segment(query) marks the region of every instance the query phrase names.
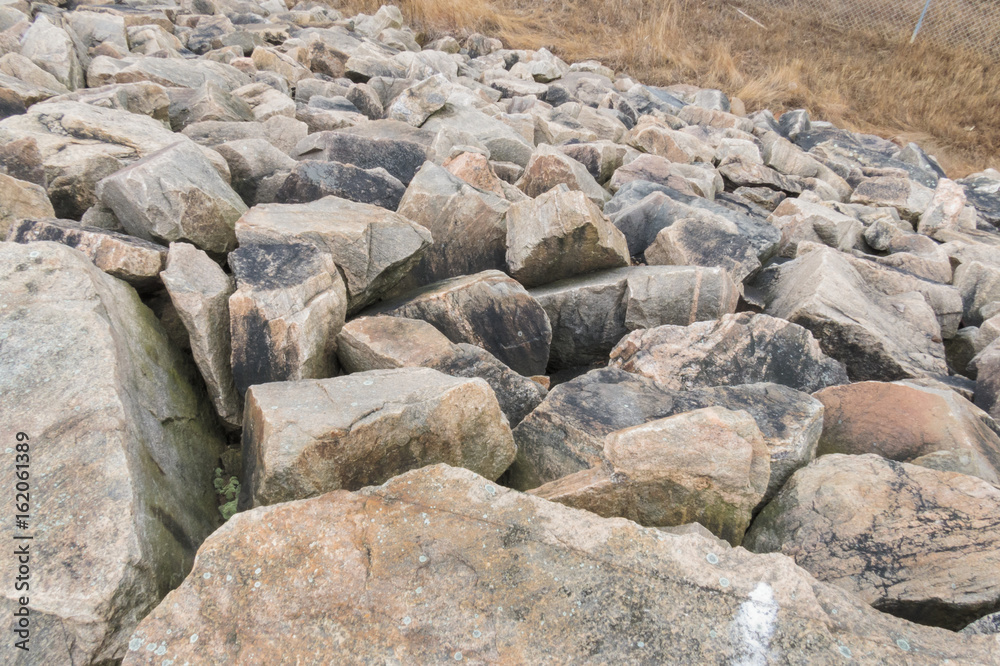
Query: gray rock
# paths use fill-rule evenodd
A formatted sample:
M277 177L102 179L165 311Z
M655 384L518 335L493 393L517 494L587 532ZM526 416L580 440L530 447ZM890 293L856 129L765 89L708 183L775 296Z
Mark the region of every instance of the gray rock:
M432 324L453 342L473 344L486 350L515 371L527 376L544 374L548 361L552 330L546 312L521 285L499 271L486 271L479 273L438 282L393 301L381 305L364 314L384 314L423 320Z
M223 272L220 266L199 249L187 243L172 243L167 257L166 268L160 275L175 310L187 333L192 354L205 383L216 412L225 426L234 431L243 425L242 400L235 388L231 364L231 344L229 299L235 290L234 279Z
M515 426L539 404L545 395L545 389L535 382L515 372L484 350L473 345L453 343L429 323L402 317L360 317L347 323L341 331L337 341L338 357L343 368L350 373L405 367L429 367L454 377L481 378L492 388L500 405L511 426Z
M961 633L972 635L989 635L1000 634L1000 611L983 617L971 623L961 630Z
M269 186L274 187L273 176L289 172L297 165L294 160L264 139L239 139L218 145L214 148L227 162L231 175L231 184L234 189L248 205L252 206L257 203L270 203L276 194L277 188L270 192Z
M754 249L746 238L740 234L736 225L726 218L716 214L696 209L694 215L676 220L659 232L651 245L646 249L644 256L648 265L690 265L722 268L728 272L735 283L740 284L759 270L761 264Z
M687 325L697 321L714 319L735 310L739 293L732 281L722 270L696 267L650 266L613 269L554 283L530 292L546 311L552 328L552 342L549 361L550 367L557 370L606 362L611 349L631 330L668 324Z
M170 106L169 111L171 128L176 132L180 132L189 125L198 122L212 121L223 122L240 122L251 121L255 119L254 111L243 99L226 91L210 82L199 88L179 88L169 89Z
M331 257L312 245L285 242L277 245L247 245L229 254L229 262L237 282L237 289L229 299L233 375L236 386L242 396L250 386L263 383L333 376L336 370L336 336L346 319L347 296L343 281Z
M35 218L49 218L55 216L55 212L43 186L0 173L0 236L5 238L8 234L21 220Z
M43 13L37 17L21 39L21 54L52 75L71 91L85 86L84 70L71 37L66 31L52 23Z
M838 212L826 206L796 198L786 198L775 210L767 220L781 231L782 237L778 252L784 257L795 257L799 243L806 242L821 243L837 249L846 251L858 246L863 230L862 224L856 219Z
M96 193L104 204L113 210L130 234L146 239L166 243L181 240L190 242L210 252L227 252L235 247L236 239L234 229L235 222L247 209L246 205L221 177L199 148L189 141L183 141L152 154L100 181Z
M611 196L594 179L583 165L560 151L544 143L537 147L530 159L521 178L516 185L530 197L537 197L558 185L566 185L570 190L582 192L600 208Z
M351 164L310 160L297 162L273 197L277 203L297 204L312 202L328 196L332 196L364 204L373 204L392 211L397 208L405 191L405 186L382 167L364 169Z
M354 129L314 134L301 141L296 148L296 158L303 160L323 160L355 165L361 169L383 168L405 185L409 184L416 172L428 157L428 150L434 135L395 120L383 120L365 124Z
M54 497L45 491L31 496L30 532L17 529L12 519L1 530L6 541L31 533L30 549L31 587L26 604L30 614L30 660L40 663L111 663L124 658L133 629L190 570L199 544L220 525L211 475L225 446L207 401L196 389L196 370L170 342L154 316L128 285L99 271L84 254L63 245L43 242L26 245L0 242L0 336L4 337L0 352L0 409L7 420L3 430L12 450L30 455L31 485L52 483L59 491L57 511ZM11 617L20 605L14 597L2 597L0 608ZM13 489L18 481L13 463L2 472L3 482Z
M385 112L387 118L404 122L415 127L421 126L428 117L443 107L447 100L450 85L445 75L439 74L412 85L397 97Z
M934 194L932 190L913 180L906 178L881 177L867 179L858 184L851 197L851 202L873 205L894 207L903 218L916 222L931 204Z

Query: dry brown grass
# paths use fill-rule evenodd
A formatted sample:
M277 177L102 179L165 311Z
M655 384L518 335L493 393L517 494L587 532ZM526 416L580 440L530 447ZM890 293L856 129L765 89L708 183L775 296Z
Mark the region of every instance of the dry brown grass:
M448 33L462 35L477 31L501 38L510 48L549 48L569 61L595 58L643 82L658 85L686 83L719 88L743 100L748 111L769 108L777 114L791 108L808 108L813 116L851 129L873 133L902 142L914 140L937 157L954 178L991 166L1000 169L1000 66L986 57L927 44L895 43L873 33L840 29L799 13L756 10L745 0L739 4L767 27L763 29L739 15L733 3L715 0L398 0L398 5L426 40ZM377 11L379 0L327 0L347 13Z

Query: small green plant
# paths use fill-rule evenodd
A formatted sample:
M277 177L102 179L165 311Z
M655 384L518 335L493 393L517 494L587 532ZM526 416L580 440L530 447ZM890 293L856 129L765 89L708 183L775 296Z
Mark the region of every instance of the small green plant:
M220 502L224 498L226 502L220 503L219 510L224 520L228 521L237 512L237 501L240 491L240 484L238 478L234 476L229 477L228 483L223 475L223 471L220 467L215 469L215 477L213 483L217 494L220 498Z

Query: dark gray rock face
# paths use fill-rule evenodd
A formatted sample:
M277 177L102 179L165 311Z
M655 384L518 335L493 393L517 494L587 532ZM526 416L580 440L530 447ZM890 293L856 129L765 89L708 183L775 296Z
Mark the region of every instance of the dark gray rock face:
M382 168L363 169L351 164L306 160L296 164L273 197L276 203L307 203L331 195L357 202L377 205L390 210L396 209L405 191L404 185Z
M335 161L354 165L362 169L383 168L406 186L428 157L428 149L433 138L433 133L416 129L402 122L387 120L383 121L373 121L369 124L378 127L354 132L346 131L321 132L307 137L296 147L298 159Z

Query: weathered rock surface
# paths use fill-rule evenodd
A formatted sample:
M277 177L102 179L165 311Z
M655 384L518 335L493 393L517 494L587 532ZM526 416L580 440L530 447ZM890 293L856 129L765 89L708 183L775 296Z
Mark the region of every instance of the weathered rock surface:
M63 244L81 251L101 270L127 282L138 290L147 291L159 286L159 274L167 261L167 247L117 232L82 225L70 220L50 219L24 219L14 224L10 229L6 241L17 243L30 243L38 241L49 241Z
M652 243L644 252L644 257L649 265L689 265L719 267L725 269L736 283L741 283L760 269L761 263L754 248L731 221L719 215L698 210L694 216L677 219L658 233Z
M769 454L754 419L747 413L713 407L693 411L613 432L605 438L602 465L564 477L533 490L532 494L576 508L584 509L605 517L625 517L647 526L674 526L696 521L733 545L739 545L750 522L751 511L763 497L770 475Z
M441 462L470 469L494 480L512 461L516 451L510 429L489 386L481 379L453 378L430 368L405 368L364 372L330 379L281 382L252 387L247 394L247 422L243 443L244 482L239 503L241 509L311 497L334 490L355 490L385 481L410 469Z
M507 230L506 213L510 204L501 196L478 189L431 162L426 162L412 179L397 209L398 214L430 230L434 243L427 248L413 271L414 280L422 284L492 269L501 270L506 267L505 259Z
M366 204L373 204L389 210L396 210L405 191L404 185L383 168L363 169L350 164L307 160L296 163L273 198L281 203L308 203L328 196L332 196Z
M580 163L553 147L542 143L534 151L517 186L529 196L534 198L558 185L566 185L570 190L581 192L600 208L611 198L607 191L597 183L587 169Z
M582 192L557 187L532 199L513 204L507 211L506 261L511 275L525 286L530 287L597 270L626 266L630 264L627 244L624 235L602 215L600 209Z
M813 246L810 250L793 261L761 274L757 281L766 295L766 312L803 326L814 333L825 353L843 362L853 380L875 380L888 381L932 374L948 374L940 325L924 296L914 290L888 295L879 290L879 282L865 279L843 254L831 249Z
M432 241L430 233L423 227L397 214L376 206L331 196L305 204L263 204L254 207L236 222L236 234L241 245L308 243L330 256L343 273L349 295L349 311L354 312L377 300L397 283L418 260L422 252Z
M526 376L545 374L552 335L551 325L545 311L521 285L499 271L485 271L476 274L442 281L370 310L366 314L384 314L422 320L432 324L453 342L471 344L481 347L512 369Z
M170 246L165 268L160 276L178 316L187 332L192 354L204 380L215 410L224 424L233 430L242 427L242 400L235 388L231 364L232 351L230 325L229 299L235 290L234 279L224 273L221 267L203 252L192 245L184 243L174 243Z
M263 383L333 376L336 370L336 336L345 321L348 300L344 281L331 257L313 245L287 242L279 244L255 244L241 247L228 256L238 287L229 299L233 375L236 386L242 396L250 386Z
M20 220L29 219L49 218L54 217L55 213L44 188L34 183L24 181L0 172L0 237L6 238L12 227Z
M429 323L403 317L375 316L355 319L345 325L337 339L338 358L343 369L348 373L407 367L429 367L454 377L481 378L493 389L500 406L513 428L544 399L545 391L539 384L515 372L480 347L463 343L455 344Z
M943 630L916 626L874 611L842 590L819 582L783 557L754 555L740 549L721 549L717 543L695 534L678 536L636 526L632 521L607 519L501 488L465 470L436 466L407 473L383 486L258 509L236 517L207 541L189 578L137 629L126 664L160 663L162 656L175 661L203 659L231 663L279 659L324 660L500 661L537 662L552 659L673 662L679 653L695 663L766 661L771 654L790 662L836 662L849 652L854 659L893 663L934 664L947 659L986 663L996 660L999 649L992 637L959 636ZM293 616L296 628L291 634L284 628ZM218 608L210 621L201 610ZM293 582L313 579L307 587Z
M31 660L40 663L109 663L122 658L135 625L189 572L197 547L220 523L210 477L224 445L206 399L196 391L196 371L168 341L162 328L130 286L99 271L83 253L59 244L43 242L26 245L0 242L0 412L4 413L3 436L30 464L31 488L58 488L58 492L32 492L29 530L16 529L12 519L1 530L12 545L15 537L30 534L30 594L11 590L0 599L3 612L13 617L20 595L29 597ZM12 456L1 477L12 490L17 482Z
M957 630L1000 605L1000 518L1000 490L979 479L962 474L932 470L867 454L860 456L829 455L821 457L797 473L755 520L744 541L744 546L755 552L783 552L820 579L849 590L880 610L921 623Z
M771 477L763 500L771 499L795 470L812 461L823 425L823 404L806 394L781 385L766 383L723 386L680 391L666 388L650 379L614 368L594 370L554 388L538 408L513 430L519 454L507 477L511 487L526 490L601 464L605 437L612 432L693 410L714 406L736 411L744 410L754 417L770 453Z
M296 147L297 159L334 161L354 165L361 169L384 168L404 185L408 184L428 156L428 149L433 138L432 133L395 120L381 120L364 124L354 129L313 134L302 140Z
M768 315L739 313L724 316L715 321L698 322L688 326L662 326L634 331L623 339L611 352L611 365L654 379L669 388L688 389L699 387L765 382L778 383L811 393L827 386L847 383L847 377L842 364L824 354L810 332L801 326Z
M199 148L189 141L182 141L142 159L100 181L97 186L97 194L103 204L112 210L131 235L163 243L187 241L207 251L219 253L231 251L236 245L235 222L248 209L243 201L221 177Z
M977 476L1000 488L1000 429L990 416L954 392L944 387L933 388L908 382L887 383L877 382L861 382L823 389L814 395L825 407L824 426L817 453L821 455L836 453L849 454L875 453L888 459Z
M740 293L728 275L720 269L685 266L638 266L603 271L564 280L531 290L531 294L546 311L552 328L552 342L548 364L555 370L606 362L611 349L631 330L670 324L684 326L699 321L715 319L735 311Z

